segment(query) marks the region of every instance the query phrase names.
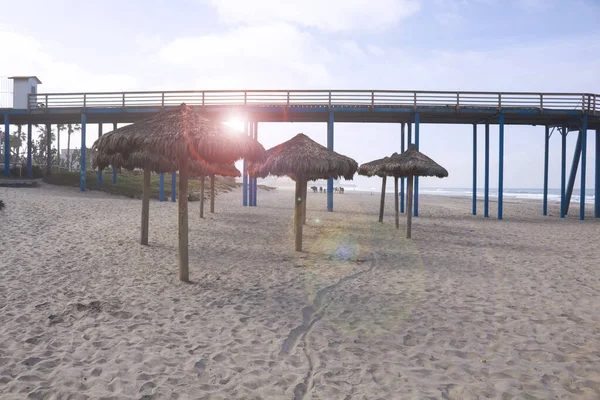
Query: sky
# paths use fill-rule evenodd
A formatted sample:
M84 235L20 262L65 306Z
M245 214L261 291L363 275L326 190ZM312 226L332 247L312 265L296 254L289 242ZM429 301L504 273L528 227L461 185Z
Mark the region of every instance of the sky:
M0 45L5 56L0 66L0 76L37 75L43 83L38 92L237 89L369 89L559 92L600 93L600 0L278 0L146 0L88 2L63 0L24 1L0 0ZM448 169L448 179L422 178L420 187L471 187L472 126L463 125L420 125L420 150ZM505 131L505 188L540 188L543 182L544 127L507 127ZM400 124L335 124L335 150L362 163L400 150ZM260 123L258 137L266 149L302 132L325 145L326 124ZM551 136L550 169L550 188L560 187L560 134ZM491 126L490 186L497 187L498 127ZM588 132L587 187L593 188L594 133ZM479 128L478 169L483 172L483 127ZM573 155L576 133L568 136L568 166ZM376 188L380 182L360 177L358 184ZM97 138L96 127L88 127L88 147ZM479 172L478 185L483 185L483 173ZM66 144L66 135L61 138L61 148Z

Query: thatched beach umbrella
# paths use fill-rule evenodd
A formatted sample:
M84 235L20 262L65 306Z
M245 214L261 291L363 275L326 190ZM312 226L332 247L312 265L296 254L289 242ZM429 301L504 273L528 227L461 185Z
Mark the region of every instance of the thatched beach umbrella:
M205 118L198 112L183 103L176 109L155 114L148 118L105 134L94 143L93 148L99 156L120 153L125 160L130 159L130 155L137 152L147 153L174 162L179 173L179 276L182 281L189 281L188 256L188 179L190 164L193 160L203 160L210 163L231 163L241 158L245 158L251 161L261 159L265 150L256 140L241 134L223 124L215 123ZM149 187L151 169L146 166L144 174L144 188Z
M295 251L302 251L302 226L304 218L307 188L307 182L312 180L344 177L347 181L352 179L359 165L352 159L332 151L312 140L304 134L300 133L288 141L280 144L266 151L265 156L260 163L251 163L248 169L250 175L263 178L269 175L282 176L288 176L296 182L294 217L295 231Z
M396 192L397 190L397 181L399 177L408 177L407 202L407 238L411 238L412 210L413 182L414 176L435 176L441 178L448 176L448 171L427 156L417 150L415 144L410 144L405 152L399 154L395 153L386 161L381 163L377 169L379 172L395 178ZM396 221L398 221L398 209L396 206Z
M386 162L390 157L383 157L385 158L375 160L362 164L358 169L358 174L369 177L376 176L380 176L382 179L382 184L380 204L379 222L383 222L383 218L385 201L385 193L386 187L387 175L381 172L379 168L381 164Z

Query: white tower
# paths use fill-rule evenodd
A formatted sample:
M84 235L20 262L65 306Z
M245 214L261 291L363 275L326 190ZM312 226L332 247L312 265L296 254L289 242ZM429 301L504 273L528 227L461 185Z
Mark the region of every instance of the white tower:
M14 76L8 78L13 80L13 109L23 109L36 108L38 104L29 104L29 94L37 94L37 85L42 83L37 77L33 76Z

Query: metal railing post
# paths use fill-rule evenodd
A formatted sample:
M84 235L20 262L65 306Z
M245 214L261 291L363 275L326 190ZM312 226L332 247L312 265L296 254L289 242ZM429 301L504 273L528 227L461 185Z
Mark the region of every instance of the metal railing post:
M416 112L417 106L417 94L415 91L413 94L413 107Z
M374 109L374 91L372 91L371 94L371 107L373 111Z
M205 106L205 92L202 92L202 106Z
M125 108L126 101L125 98L125 94L123 91L122 96L122 107Z
M540 112L543 112L544 103L543 99L543 95L541 92L539 96L540 98Z
M248 105L247 104L247 92L244 91L244 106Z
M331 109L332 103L332 93L330 90L328 93L328 103L329 109Z
M587 98L587 113L590 113L591 109L591 94L586 94Z
M83 97L83 108L85 109L87 105L87 97L86 99L87 94L84 94Z
M288 90L287 95L287 106L285 107L289 108L290 104L290 93Z
M165 95L163 91L161 94L161 107L164 107L165 103L164 105ZM161 176L164 180L164 175L162 175Z
M49 103L48 94L46 94L45 97L45 108L47 109L49 107Z
M501 111L502 107L502 102L501 93L498 93L498 110Z

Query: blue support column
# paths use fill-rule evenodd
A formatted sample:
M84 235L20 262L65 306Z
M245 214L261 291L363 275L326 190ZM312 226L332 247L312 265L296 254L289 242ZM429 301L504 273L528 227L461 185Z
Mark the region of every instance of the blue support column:
M253 206L256 207L257 205L257 195L258 191L257 184L257 178L253 178L254 195L253 196ZM255 121L253 130L254 134L254 138L257 142L258 140L258 123L259 122Z
M404 214L405 204L404 188L405 182L405 178L400 178L400 212ZM401 152L405 152L405 123L401 123Z
M484 153L484 218L489 218L489 124L486 120L485 128Z
M415 175L414 180L414 216L418 218L418 204L419 182L419 177ZM414 116L415 130L415 146L418 151L419 149L419 134L420 116L417 111Z
M172 202L176 202L177 184L177 174L176 172L172 172L171 181L171 200Z
M243 169L242 173L243 181L243 206L248 206L248 181L247 166L247 162L245 158L243 161ZM244 131L245 135L248 135L249 126L249 122L245 120L244 127Z
M477 125L473 123L473 168L472 191L472 214L476 216L477 194Z
M581 154L581 168L580 199L580 220L585 220L585 209L586 187L586 180L587 150L587 138L588 118L587 114L582 117L581 126L582 145Z
M103 183L103 171L100 169L98 169L98 183L101 184ZM100 138L102 135L103 124L99 122L98 127L98 137ZM59 166L60 164L60 149L59 151Z
M46 124L46 170L47 174L51 174L52 159L51 146L52 139L51 124ZM83 155L83 151L81 154Z
M159 200L160 202L164 202L165 193L164 186L165 182L164 181L164 173L160 173L159 178Z
M412 122L409 122L408 125L408 137L407 146L411 144L412 142Z
M561 136L562 141L561 142L562 146L561 151L561 201L560 218L565 218L566 190L566 141L568 132L566 127L562 127Z
M86 188L86 123L87 118L85 113L81 113L81 143L80 174L80 190L85 192ZM46 133L50 136L50 131Z
M567 182L565 199L564 212L565 216L568 215L571 200L577 173L581 156L582 148L582 134L581 130L578 134L574 155L568 181Z
M115 184L117 183L117 169L114 167L113 166L112 173L112 183ZM117 123L113 123L113 131L118 129Z
M501 220L503 219L503 179L504 157L504 115L502 112L499 117L499 171L498 194L498 219Z
M600 191L600 129L596 129L596 181L594 187L594 217L600 218L600 195L599 197Z
M550 127L546 125L545 130L545 143L544 170L543 193L543 215L547 217L548 188L548 179L549 157L549 147L550 131Z
M28 124L27 137L27 174L28 178L32 178L33 177L32 170L32 124L30 123Z
M252 207L254 206L254 194L255 194L254 190L254 186L255 182L254 178L249 176L249 206ZM249 135L253 140L254 136L254 122L252 121L253 122L249 122Z
M334 150L334 115L333 111L329 111L329 115L327 129L327 148L330 150ZM333 195L334 189L333 184L333 180L331 177L327 182L327 211L332 213L333 209Z
M5 113L4 118L4 124L5 122L4 131L4 172L7 177L10 177L10 126L9 115Z

